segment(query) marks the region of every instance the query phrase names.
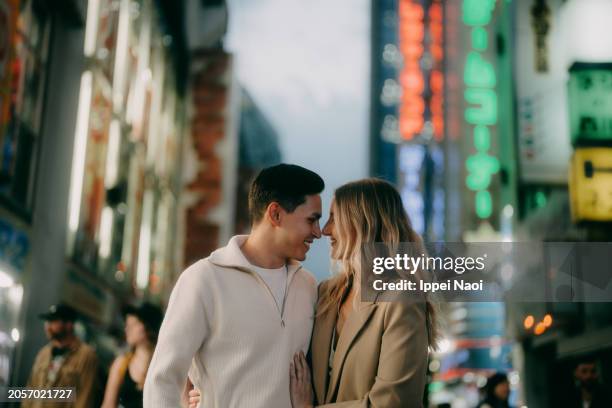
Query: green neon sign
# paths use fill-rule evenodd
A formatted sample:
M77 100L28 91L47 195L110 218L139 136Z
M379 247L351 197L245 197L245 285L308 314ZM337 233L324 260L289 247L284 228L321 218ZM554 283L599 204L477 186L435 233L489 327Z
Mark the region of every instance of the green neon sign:
M491 145L491 138L490 129L485 126L476 126L474 129L474 145L477 151L481 152L485 152L489 150Z
M466 161L466 167L469 173L466 179L466 184L469 189L473 191L485 191L490 186L492 175L498 172L500 167L499 160L495 157L483 152L479 152L468 157Z
M496 0L464 0L462 6L464 24L472 28L471 33L471 40L472 50L467 54L464 70L464 82L465 86L464 97L467 104L464 114L465 121L473 127L473 146L476 151L467 158L465 164L467 172L466 181L466 187L475 193L474 203L476 215L481 219L489 218L493 212L493 201L489 190L493 175L500 171L500 163L498 158L489 153L492 145L490 128L497 125L498 119L498 96L495 88L497 81L494 65L484 55L489 46L488 33L485 27L491 22Z
M496 124L498 118L497 99L497 95L495 91L491 89L466 89L464 96L467 103L477 106L467 108L465 112L465 120L469 123L475 125L487 125L492 126Z
M485 26L490 23L495 4L495 0L464 0L462 9L463 15L463 21L466 26Z
M464 72L464 80L465 84L471 87L494 88L496 84L496 76L494 68L492 64L484 59L480 53L472 50L467 56Z
M479 51L485 51L488 47L488 34L486 30L482 27L474 27L472 30L472 47Z
M475 202L476 200L476 212L479 218L484 219L489 218L492 214L493 205L492 204L492 199L490 194L488 190L483 190L476 193Z

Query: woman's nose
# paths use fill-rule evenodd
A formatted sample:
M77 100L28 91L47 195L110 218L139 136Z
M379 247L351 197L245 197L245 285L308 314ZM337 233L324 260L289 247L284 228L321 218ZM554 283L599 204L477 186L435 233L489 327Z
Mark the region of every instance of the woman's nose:
M327 222L324 226L322 230L322 234L326 236L330 236L331 234L329 222Z

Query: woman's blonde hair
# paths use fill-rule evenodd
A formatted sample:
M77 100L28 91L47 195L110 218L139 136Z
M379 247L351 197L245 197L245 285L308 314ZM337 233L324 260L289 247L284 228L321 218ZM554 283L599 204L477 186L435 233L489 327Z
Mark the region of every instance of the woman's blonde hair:
M336 246L332 253L332 258L340 264L340 273L330 279L328 290L321 298L318 314L323 313L330 308L339 306L347 287L352 283L359 289L360 263L363 257L362 252L365 244L384 243L388 248L397 249L402 242L409 242L422 248L421 238L413 229L409 218L403 206L401 198L394 186L384 180L373 178L368 178L344 184L335 191L335 210L333 214L336 234ZM431 301L426 298L428 336L430 345L435 345L437 335L435 310Z

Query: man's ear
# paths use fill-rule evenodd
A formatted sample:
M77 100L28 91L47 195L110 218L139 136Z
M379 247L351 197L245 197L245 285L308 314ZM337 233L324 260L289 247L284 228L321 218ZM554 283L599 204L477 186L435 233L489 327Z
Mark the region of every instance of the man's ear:
M272 224L274 226L280 226L282 215L283 210L279 203L275 202L271 202L268 206L266 210L266 215L269 220Z

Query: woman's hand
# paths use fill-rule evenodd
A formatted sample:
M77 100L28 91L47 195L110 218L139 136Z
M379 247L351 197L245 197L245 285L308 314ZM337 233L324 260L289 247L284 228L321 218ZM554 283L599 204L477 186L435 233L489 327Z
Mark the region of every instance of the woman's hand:
M189 402L188 408L197 408L201 398L201 394L199 390L196 388L191 389L188 394L189 398L188 402Z
M313 393L311 379L310 369L303 353L303 352L295 353L292 364L290 362L290 394L292 406L294 408L313 408Z

